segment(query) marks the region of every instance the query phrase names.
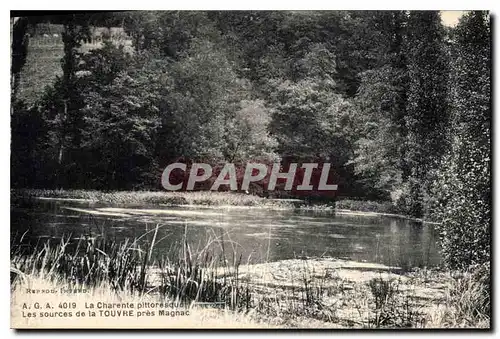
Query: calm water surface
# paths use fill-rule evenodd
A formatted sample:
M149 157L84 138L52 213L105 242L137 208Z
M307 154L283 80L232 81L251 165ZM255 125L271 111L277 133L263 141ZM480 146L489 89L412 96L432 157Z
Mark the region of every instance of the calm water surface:
M40 201L22 203L11 207L11 237L19 237L26 231L25 242L51 238L55 240L64 236L81 237L104 235L109 238L120 241L129 238L136 238L160 225L156 240L155 252L159 255L171 255L179 249L185 235L193 251L203 248L210 240L219 239L211 244L217 250L224 246L227 253L236 253L245 262L254 263L304 257L332 257L394 265L406 268L438 265L441 260L437 243L437 235L432 225L419 223L393 217L371 216L335 215L331 212L295 211L273 211L261 209L212 209L197 207L120 206L90 203L79 203L64 201ZM153 231L141 240L151 240Z

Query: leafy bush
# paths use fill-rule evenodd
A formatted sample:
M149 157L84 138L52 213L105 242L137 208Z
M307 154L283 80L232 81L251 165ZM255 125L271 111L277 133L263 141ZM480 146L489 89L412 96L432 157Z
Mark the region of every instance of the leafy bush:
M444 158L434 188L436 194L439 198L438 215L442 222L439 228L444 259L447 266L453 269L467 269L469 265L483 264L490 261L491 207L491 173L490 169L491 159L490 133L491 125L490 80L490 51L489 18L482 12L472 12L464 17L457 28L457 45L454 51L455 55L453 84L455 89L452 96L454 109L451 124L452 138L450 151Z
M355 211L371 212L384 213L388 213L392 214L400 212L399 211L396 206L389 202L379 202L373 201L353 200L345 199L343 200L338 200L335 205L335 209L345 209Z

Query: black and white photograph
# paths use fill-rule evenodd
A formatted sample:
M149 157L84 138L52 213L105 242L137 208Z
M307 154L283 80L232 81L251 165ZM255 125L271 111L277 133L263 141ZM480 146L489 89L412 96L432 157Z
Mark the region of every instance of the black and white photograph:
M491 63L492 28L489 10L158 10L94 11L10 11L10 226L10 279L10 327L16 329L348 329L352 330L449 329L491 329L492 124Z

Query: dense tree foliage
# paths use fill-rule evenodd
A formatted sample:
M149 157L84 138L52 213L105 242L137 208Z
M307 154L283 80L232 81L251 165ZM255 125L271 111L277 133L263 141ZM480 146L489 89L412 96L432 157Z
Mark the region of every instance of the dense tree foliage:
M438 12L427 11L410 13L408 23L407 61L409 82L407 103L406 124L408 134L407 141L407 162L410 170L408 200L408 210L410 214L420 218L424 212L423 200L427 194L429 183L433 180L431 176L446 147L445 140L445 131L447 127L447 73L446 66L447 62L443 42L443 30Z
M405 120L406 119L408 88L408 74L405 51L406 41L406 33L404 24L407 20L407 13L401 11L381 13L371 19L373 24L384 28L377 34L379 50L377 61L374 67L359 73L360 85L354 101L357 114L353 117L356 128L354 154L352 161L363 185L365 191L376 190L392 194L394 201L399 201L402 193L403 182L408 179L408 168L406 160L407 132Z
M445 261L450 267L463 268L470 264L482 264L490 260L491 208L491 84L490 76L491 66L491 41L489 17L485 12L473 12L466 15L461 21L454 34L451 92L450 98L452 105L450 129L450 138L451 146L448 152L443 158L436 186L436 196L440 197L439 218L442 222L440 228Z
M441 230L446 257L450 266L487 261L490 217L490 34L488 17L482 12L468 13L456 28L443 28L439 12L430 11L302 12L298 11L278 12L257 11L235 12L142 12L96 13L17 20L13 27L12 54L13 97L12 112L12 185L16 187L43 187L115 189L159 189L161 172L166 165L181 158L218 164L231 162L321 159L330 162L337 175L340 195L364 199L391 200L406 214L443 221ZM41 22L62 25L62 47L61 74L32 107L14 98L26 57L28 26ZM128 38L124 45L107 34L99 47L83 52L80 46L91 39L91 26L122 27Z

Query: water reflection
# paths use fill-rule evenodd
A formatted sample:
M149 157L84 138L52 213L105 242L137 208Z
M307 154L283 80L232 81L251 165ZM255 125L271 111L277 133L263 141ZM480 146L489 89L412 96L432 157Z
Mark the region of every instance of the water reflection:
M43 238L57 238L70 235L75 238L104 234L108 238L120 241L126 238L136 238L153 229L157 224L161 226L156 239L160 241L155 248L155 255L172 255L182 246L182 240L185 236L193 250L204 248L209 240L220 239L212 243L214 250L220 251L224 246L226 253L235 253L238 258L241 254L242 261L252 263L302 257L324 256L387 264L406 268L438 265L440 260L433 226L385 216L334 215L327 213L307 211L274 211L255 209L208 210L201 208L169 208L168 214L159 211L157 206L135 206L119 210L103 204L73 204L66 202L41 201L27 203L11 208L11 237L19 236L28 230L25 241L31 241ZM151 232L141 240L146 241L152 237Z

